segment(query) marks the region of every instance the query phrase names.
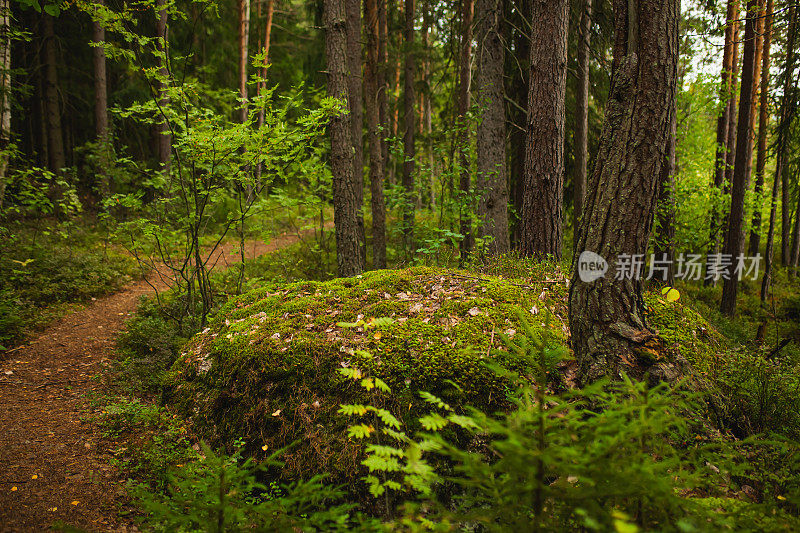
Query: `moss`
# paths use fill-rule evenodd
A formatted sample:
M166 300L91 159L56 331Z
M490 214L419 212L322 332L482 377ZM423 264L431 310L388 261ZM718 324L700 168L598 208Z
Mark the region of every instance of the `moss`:
M265 287L246 294L228 303L216 316L210 327L190 340L170 372L165 393L166 400L191 417L199 434L217 444L228 445L242 437L253 455L261 455L263 445L271 451L302 439L304 443L285 455L287 475L304 475L328 470L340 481L360 476L358 448L346 438L346 421L336 413L341 403L380 403L402 417L412 432L417 416L427 411L417 393L429 390L457 408L470 405L491 411L507 406L506 383L485 367L483 359L494 358L507 367L526 370L526 363L491 351L500 345L498 331L514 335L518 327L516 310L544 309L548 304L539 298L544 286L520 287L498 277L477 278L464 272L419 267L402 270L370 272L356 278ZM357 367L366 373L382 378L392 389L392 395L377 398L342 377L338 371L344 365ZM394 322L371 327L370 319L390 316ZM566 341L560 328L555 333ZM359 323L349 328L344 323Z
M681 301L671 302L666 301L659 292L647 292L644 297L648 312L648 319L653 327L657 329L659 336L670 350L681 355L699 372L708 374L716 370L729 348L725 339L696 311Z
M361 475L358 446L346 438L347 421L336 413L341 403L368 403L388 408L403 419L408 431L417 431L416 419L428 410L418 396L420 391L429 391L461 410L468 404L489 412L508 406L507 385L483 364L487 358L525 373L528 364L498 350L500 332L513 336L519 329L517 312L527 313L534 327L544 328L549 310L552 333L566 345L567 284L562 274L542 274L540 282L533 278L512 279L425 267L370 272L356 278L267 286L232 300L219 312L210 326L188 342L170 373L165 394L167 400L192 417L197 431L214 444L230 445L241 437L255 456L301 441L285 455L285 475L294 476L330 471L335 481L348 482ZM723 339L694 311L680 302L668 303L655 293L646 295L650 319L667 345L702 371L709 371L724 349ZM343 366L358 367L366 374L379 377L391 387L392 394L379 396L365 391L338 373ZM373 326L372 319L389 316L393 321Z

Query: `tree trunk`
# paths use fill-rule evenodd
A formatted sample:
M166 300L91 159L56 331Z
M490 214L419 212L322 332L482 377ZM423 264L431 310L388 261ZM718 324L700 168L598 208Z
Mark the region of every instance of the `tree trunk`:
M99 169L102 173L97 184L100 194L104 199L110 195L110 185L107 173L109 160L109 148L107 98L107 84L105 51L102 46L105 42L105 28L98 20L93 20L93 43L95 43L93 50L94 76L94 90L95 104L94 108L96 137L100 152L100 162ZM104 7L104 0L95 0L95 6Z
M266 84L267 70L269 62L269 55L270 49L272 24L274 12L274 0L267 0L264 24L264 41L262 51L264 58L260 74L261 79L257 85L257 93L260 97L266 89ZM259 107L258 116L258 128L261 129L265 121L265 111L263 105ZM256 166L256 180L260 179L262 172L262 163L260 159ZM259 19L260 17L261 3L259 3Z
M506 174L504 82L504 45L500 33L503 14L501 0L477 0L476 14L477 62L476 87L481 109L481 116L477 126L476 140L477 144L477 183L480 196L478 213L483 219L482 235L488 239L487 252L494 255L504 254L509 251L508 216L508 196Z
M333 193L334 221L336 232L337 260L339 275L343 277L357 275L364 270L363 258L360 250L357 197L355 189L351 119L346 112L331 119L329 126L331 149L330 157L333 180ZM325 43L327 60L328 95L345 103L348 101L347 36L344 0L324 0Z
M414 90L415 68L414 38L415 0L405 0L405 27L404 31L405 51L404 78L404 156L402 184L404 191L403 220L403 246L406 254L406 258L410 260L415 249L414 240L415 186L415 101Z
M463 237L460 246L460 261L463 262L473 247L474 241L472 229L470 193L471 183L469 153L469 134L468 125L466 120L471 98L471 66L472 44L472 29L474 4L473 0L461 0L461 32L458 85L456 116L456 131L457 138L455 146L460 166L459 187L462 196L459 205L460 232Z
M718 190L722 190L725 182L728 157L732 149L729 143L729 132L731 128L732 103L734 99L733 74L735 58L737 25L739 0L728 0L726 19L725 40L719 97L723 107L718 118L716 137L717 147L714 180L714 187ZM719 222L722 215L712 208L710 223L710 245L708 251L709 256L719 252L719 239L720 229L724 226ZM708 286L714 283L713 278L706 276L703 283Z
M669 140L676 96L679 6L678 0L614 0L615 37L612 82L596 163L588 184L584 215L580 225L578 247L583 254L575 253L569 299L571 341L579 367L579 378L585 383L606 375L618 378L623 371L635 377L643 377L647 371L655 378L667 377L668 369L644 355L642 349L655 342L655 334L646 323L641 280L635 271L625 269L627 260L646 253L659 190L659 182ZM590 251L608 260L609 272L594 281L581 281L581 275L589 271L581 267L591 260ZM616 279L617 269L623 269L624 276Z
M528 96L527 142L524 175L524 194L522 215L521 252L524 256L551 256L561 259L562 243L562 230L566 72L568 19L569 0L535 0L533 4L530 64L531 66Z
M592 0L583 0L579 23L577 55L577 70L576 105L574 144L575 174L573 180L573 243L576 244L578 240L578 232L586 188L586 183L588 156L588 108L589 86L589 58L591 31Z
M521 0L509 15L509 21L507 25L507 33L511 42L513 35L514 53L506 55L510 60L511 85L509 91L509 125L511 129L509 146L510 150L510 177L510 195L515 217L512 226L511 242L514 249L519 249L521 240L521 223L520 216L522 211L524 186L523 181L526 146L526 132L528 80L530 72L525 61L520 62L517 58L530 58L530 38L527 32L519 30L527 26L527 19L531 12L531 0Z
M366 254L363 209L364 186L363 145L363 109L361 31L361 0L345 0L345 4L347 23L347 58L348 80L348 105L350 113L351 133L353 148L354 184L358 209L359 238L364 265L366 261Z
M434 147L432 133L431 86L431 51L429 39L429 32L431 24L431 0L426 0L424 7L422 31L422 44L424 56L422 74L422 84L423 88L421 114L421 131L425 133L425 149L428 161L427 181L423 187L422 198L422 204L432 208L435 204L434 177L434 156L433 151Z
M748 188L747 168L752 158L752 139L750 131L753 91L753 78L755 73L756 41L755 35L757 26L758 0L749 0L747 6L747 14L745 26L744 46L738 119L737 145L733 179L731 189L731 205L726 235L724 253L735 263L744 250L744 204L745 194ZM734 274L733 269L722 265L725 271L722 296L720 309L723 314L730 316L734 315L738 289L738 276Z
M790 5L785 67L784 72L784 85L783 98L781 104L781 114L782 120L779 126L779 133L784 135L782 148L783 160L782 175L781 179L782 185L781 210L782 214L781 239L781 258L783 266L789 266L792 261L790 246L791 216L788 155L788 132L793 116L796 111L788 96L792 93L792 81L796 56L795 45L798 25L797 16L798 10L794 5Z
M46 107L46 120L49 158L48 165L50 171L57 175L61 175L62 169L66 166L65 160L62 130L57 67L57 59L53 17L47 14L43 14L44 60L45 64L44 91Z
M378 79L378 91L379 119L381 130L382 159L384 167L384 175L388 164L389 153L387 140L389 131L388 88L387 70L388 66L388 31L387 8L386 0L378 0L378 23L379 27L378 58L379 63L377 71Z
M240 101L239 120L242 124L247 123L248 111L248 90L247 86L248 76L249 42L250 10L250 0L238 0L239 18L239 94Z
M367 57L365 73L365 94L369 150L369 170L371 197L372 225L373 241L373 267L377 269L386 268L385 208L383 195L384 167L379 115L379 95L381 91L378 80L379 46L379 30L377 0L365 0L365 15L367 42Z
M732 181L735 155L736 151L736 138L738 126L738 101L740 89L738 79L741 66L739 55L739 47L741 23L738 19L734 22L734 32L733 36L734 42L732 56L731 89L731 94L728 104L729 110L727 111L729 118L726 162L725 173L725 181L723 189L726 196L730 191L730 184ZM721 227L722 233L727 226L727 217Z
M760 88L762 60L764 40L764 24L765 0L758 0L756 15L756 29L754 67L751 96L751 103L750 122L748 131L749 137L751 156L747 163L746 170L746 183L749 185L751 181L753 164L753 147L755 146L756 134L756 123L758 115L759 92Z
M0 213L2 213L6 186L6 176L8 168L9 158L7 151L11 136L11 35L10 21L11 17L9 0L0 0L0 67L2 71L0 75L0 82L2 86L0 90Z
M761 87L759 110L758 140L756 162L756 179L754 189L757 199L762 194L764 182L764 174L767 154L768 112L769 79L771 38L773 13L773 0L767 0L764 24L764 30L760 87ZM759 251L760 247L761 213L760 204L756 204L754 211L748 252L750 256L755 256Z
M166 173L170 172L171 151L172 141L170 126L166 114L166 109L169 104L169 97L167 93L169 80L168 59L168 17L166 0L156 0L156 7L158 18L156 28L156 35L159 40L156 48L165 56L159 59L158 71L160 76L157 85L159 99L158 104L162 111L161 116L156 128L158 155L161 166Z

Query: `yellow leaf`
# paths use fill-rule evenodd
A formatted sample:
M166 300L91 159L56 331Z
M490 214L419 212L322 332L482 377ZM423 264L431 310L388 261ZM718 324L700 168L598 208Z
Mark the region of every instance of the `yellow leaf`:
M786 499L786 497L781 495L778 495L777 498L778 500L785 501Z
M35 480L38 479L38 475L34 474L35 475L32 475L31 479Z
M679 291L673 288L669 288L665 295L665 299L669 302L673 302L677 301L680 297L680 295Z
M12 492L14 492L18 490L18 487L17 486L13 486L11 489Z
M53 512L57 511L58 508L56 507L52 507L54 508L47 509L51 512Z
M281 412L281 409L278 409L272 413L273 418L274 417L276 417L280 416Z
M263 445L261 449L264 451L267 451L268 447L268 445L266 444L264 445Z
M374 335L374 339L376 340L380 340L382 336L380 331L377 331Z
M80 503L79 502L78 500L75 500L71 502L71 505L76 506Z

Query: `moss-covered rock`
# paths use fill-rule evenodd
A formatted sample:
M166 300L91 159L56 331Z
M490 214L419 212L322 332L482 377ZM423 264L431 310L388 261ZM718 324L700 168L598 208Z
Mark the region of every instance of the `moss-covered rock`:
M513 337L518 329L518 311L527 312L534 326L543 327L550 309L550 326L557 338L566 343L564 306L567 284L563 281L529 285L517 284L499 277L477 277L467 273L420 267L403 270L370 272L356 278L273 286L251 292L229 303L207 329L194 337L186 346L167 379L166 399L192 418L200 435L215 443L228 445L241 438L255 456L300 440L304 442L283 456L289 473L330 472L344 480L358 474L359 449L345 437L347 421L336 413L341 403L370 403L391 409L414 430L413 420L424 412L418 391L431 391L455 407L469 405L492 411L506 406L506 383L485 366L483 359L489 357L523 372L527 363L492 351L501 345L500 332ZM388 383L393 394L376 397L342 376L338 370L345 366L355 367Z
M214 444L228 446L242 438L251 455L260 456L301 440L283 456L288 476L328 472L338 481L351 481L360 475L360 446L346 437L348 420L336 413L341 404L362 403L387 408L403 420L407 431L415 432L417 416L427 412L418 392L430 391L457 409L469 405L491 412L508 406L507 383L484 365L487 358L526 374L528 364L500 350L500 333L513 337L520 329L518 313L523 312L535 328L547 328L557 342L567 343L566 313L568 285L557 266L541 277L511 280L495 276L423 267L370 272L354 278L266 287L238 297L221 310L211 325L188 343L168 376L164 398L193 419L196 431ZM711 367L718 353L719 339L702 317L681 303L667 302L654 293L646 296L651 319L670 348L704 371ZM393 393L378 395L341 376L340 368L357 367L366 375L379 377L391 387Z

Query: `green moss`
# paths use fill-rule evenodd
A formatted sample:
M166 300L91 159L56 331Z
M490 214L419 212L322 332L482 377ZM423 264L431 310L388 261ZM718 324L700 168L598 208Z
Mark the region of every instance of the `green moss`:
M520 287L498 277L479 279L466 273L424 267L370 272L356 278L317 283L307 282L261 288L231 301L216 316L210 327L187 343L167 379L166 399L192 418L199 434L216 444L229 445L238 438L244 439L253 456L303 440L284 457L289 475L328 471L341 481L360 476L358 448L346 438L346 420L336 414L341 403L369 403L386 406L403 418L413 433L417 416L427 411L417 392L430 391L460 409L468 405L491 411L507 406L506 384L483 365L486 358L494 358L507 367L525 370L526 363L492 351L500 346L499 332L515 335L518 309L544 314L547 303L539 298L544 287ZM360 368L363 372L382 378L394 392L379 398L343 378L337 370L346 365ZM370 319L389 316L395 321L371 328ZM554 333L566 341L558 320L552 323L560 327ZM359 323L355 328L343 323Z
M659 337L663 340L669 349L681 355L697 370L702 373L710 373L718 367L728 348L724 338L697 312L679 300L675 302L668 302L662 297L660 292L647 292L644 297L648 312L648 319L652 326L658 330Z

